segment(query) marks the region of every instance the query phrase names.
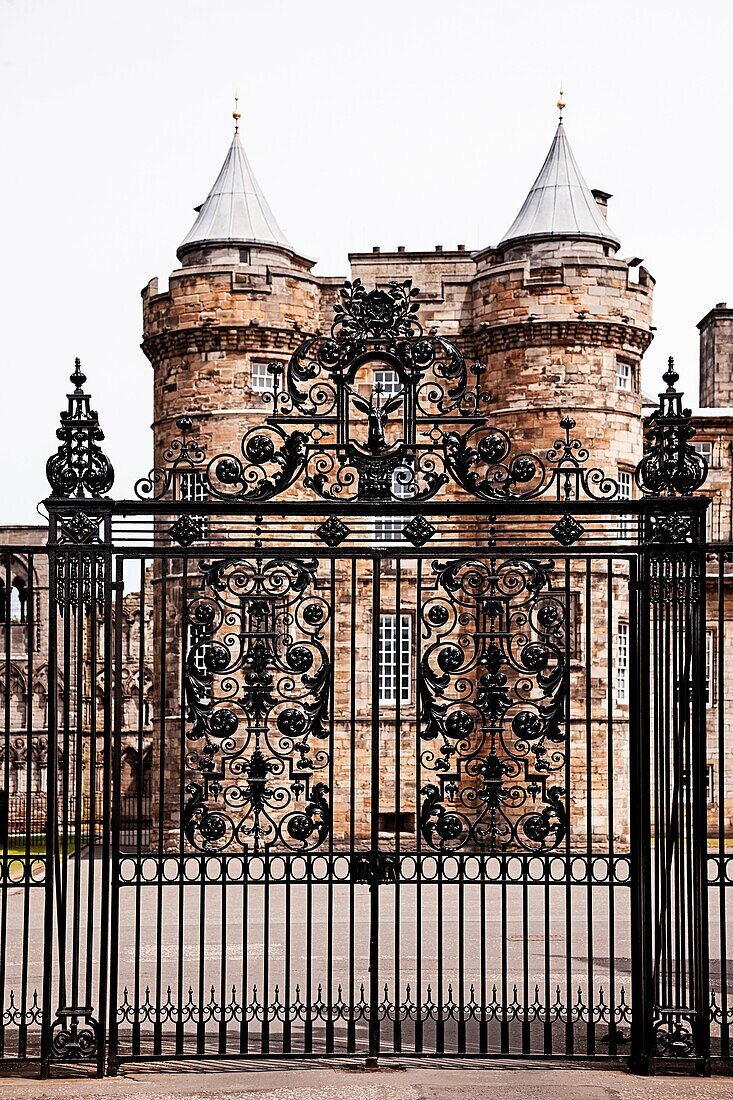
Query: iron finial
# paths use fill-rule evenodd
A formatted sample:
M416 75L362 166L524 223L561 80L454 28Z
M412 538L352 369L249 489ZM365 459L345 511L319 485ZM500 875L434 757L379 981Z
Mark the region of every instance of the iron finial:
M667 369L662 377L664 382L667 384L667 392L672 392L676 383L679 379L679 375L676 371L674 365L674 359L671 355L668 359Z
M80 362L80 358L76 356L75 360L74 371L70 376L70 380L74 385L77 393L81 392L81 390L86 380L86 375L81 371Z
M560 123L563 119L563 112L565 108L566 104L564 96L564 92L563 87L561 82L560 88L559 97L557 101L557 106L559 110L560 114Z
M238 124L241 117L238 104L239 102L238 91L235 91L234 102L234 109L232 113L232 116L235 122L235 134L238 133Z

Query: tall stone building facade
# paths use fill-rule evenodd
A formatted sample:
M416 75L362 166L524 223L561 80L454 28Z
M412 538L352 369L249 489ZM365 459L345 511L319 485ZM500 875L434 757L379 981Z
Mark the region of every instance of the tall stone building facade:
M402 248L350 254L350 279L378 288L407 279L418 290L421 323L455 342L468 361L480 363L493 398L492 421L508 434L517 450L546 451L557 438L560 416L571 411L596 462L619 481L621 495L633 495L633 470L642 453L641 359L652 338L653 278L637 258L620 258L620 242L607 222L608 193L589 189L573 156L561 118L547 156L511 227L496 247L409 252ZM153 367L155 456L160 463L180 435L179 418L190 417L190 433L209 456L238 452L244 433L267 415L272 366L286 360L306 336L328 328L342 279L313 274L314 265L288 241L260 189L236 131L220 172L178 252L179 265L162 291L154 278L143 291L143 348ZM414 776L415 716L413 699L395 719L385 718L383 769L394 768L395 753L401 753L404 796L399 800L405 831L412 832L417 813ZM360 596L356 717L359 768L369 767L369 657L370 611L365 584ZM609 720L606 703L608 667L615 641L610 639L592 660L596 735L601 740ZM180 739L182 694L172 651L167 676L167 744ZM622 567L615 578L593 578L599 590L610 587L616 622L629 621ZM588 832L588 793L579 779L572 797L576 828ZM169 751L166 803L175 807L180 780L180 757ZM407 566L399 579L401 608L415 619L413 579ZM594 633L607 631L608 609L605 595L588 606ZM619 783L616 795L620 836L627 818L627 784ZM395 605L395 578L387 571L382 592L384 609ZM192 501L202 491L193 472L179 490ZM572 690L583 696L580 652L571 671ZM371 810L366 794L356 813L365 829ZM614 721L627 724L626 700L620 695ZM335 705L348 711L350 686L344 685ZM395 537L388 524L376 526L375 539ZM624 736L616 737L619 766L627 754ZM348 825L336 816L334 833L345 836ZM580 596L572 615L581 622L584 596ZM588 731L579 720L575 737L582 742ZM594 791L596 807L608 796L605 790ZM398 724L400 749L395 748L394 726ZM395 823L385 814L385 829Z

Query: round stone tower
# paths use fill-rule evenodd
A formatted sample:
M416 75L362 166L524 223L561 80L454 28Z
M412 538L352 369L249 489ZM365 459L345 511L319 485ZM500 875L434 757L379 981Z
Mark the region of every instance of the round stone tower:
M653 280L637 258L618 259L619 242L606 221L607 193L588 189L569 146L561 116L554 140L540 172L509 231L498 246L479 253L473 291L475 355L486 364L488 385L496 400L492 417L516 442L516 449L546 450L559 435L558 422L562 414L571 414L577 422L576 432L591 449L591 457L612 476L630 473L642 452L640 361L652 338L651 319ZM632 488L629 478L623 477L621 491Z
M220 172L205 202L195 210L198 216L176 253L182 265L170 275L168 289L160 294L156 278L142 291L144 331L143 349L154 369L154 440L156 464L173 439L180 435L175 420L184 414L193 417L192 433L209 455L236 450L246 428L269 411L262 394L273 387L270 363L284 361L307 333L317 327L320 306L318 281L311 274L313 262L299 255L288 242L254 176L238 135L238 117L235 113L236 131Z

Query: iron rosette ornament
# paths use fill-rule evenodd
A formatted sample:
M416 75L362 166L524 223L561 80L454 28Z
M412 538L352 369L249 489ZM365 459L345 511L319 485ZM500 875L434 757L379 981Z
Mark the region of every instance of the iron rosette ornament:
M201 562L202 589L187 607L190 636L185 668L187 715L186 745L187 793L183 826L186 839L193 848L204 851L245 850L259 851L275 846L300 852L322 844L331 829L327 784L317 778L328 766L328 712L332 673L323 637L332 612L317 590L316 561L295 559L251 560L238 559Z
M670 356L663 380L668 386L659 396L659 404L649 419L646 435L649 447L639 463L635 473L636 483L644 494L654 496L690 496L702 486L707 476L708 464L704 456L697 452L690 443L695 434L691 410L682 406L682 393L674 388L679 376L674 367L674 360Z
M420 736L425 745L420 758L423 774L433 772L436 777L423 785L420 827L426 843L439 851L470 848L495 852L518 850L546 852L558 847L566 832L565 790L561 782L566 756L565 709L565 648L566 610L562 592L552 588L554 562L531 559L434 562L435 592L420 611L425 645L418 677L422 716Z

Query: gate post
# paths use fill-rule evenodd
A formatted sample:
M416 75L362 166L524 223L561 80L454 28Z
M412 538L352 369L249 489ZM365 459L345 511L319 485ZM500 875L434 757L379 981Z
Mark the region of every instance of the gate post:
M97 444L104 437L88 394L82 388L86 380L77 358L71 380L75 387L60 418L58 452L49 458L46 470L52 493L45 503L49 514L49 699L47 859L44 929L44 985L40 1072L47 1077L52 1063L85 1063L95 1066L99 1076L104 1073L109 903L110 840L111 620L111 503L101 496L113 486L113 468Z
M670 1068L709 1072L710 1047L709 958L707 914L707 856L705 662L706 559L705 522L708 499L691 497L705 479L708 464L688 443L694 433L689 410L681 408L681 394L673 388L678 378L671 359L664 379L668 386L648 424L649 449L636 469L636 483L645 495L640 556L642 572L638 604L639 676L635 698L640 717L632 730L632 856L633 866L632 941L632 1068L639 1073L663 1072Z

